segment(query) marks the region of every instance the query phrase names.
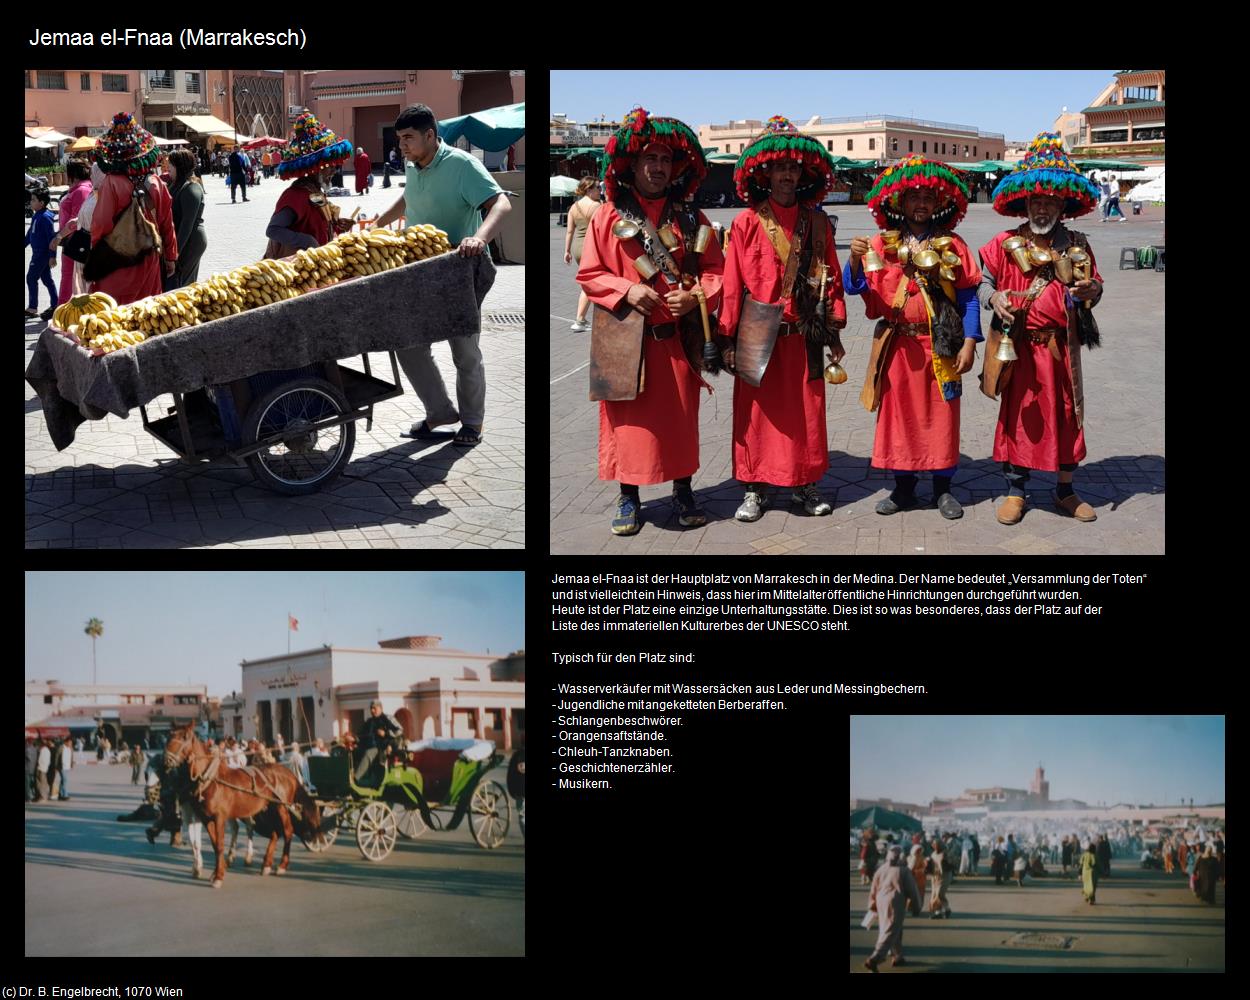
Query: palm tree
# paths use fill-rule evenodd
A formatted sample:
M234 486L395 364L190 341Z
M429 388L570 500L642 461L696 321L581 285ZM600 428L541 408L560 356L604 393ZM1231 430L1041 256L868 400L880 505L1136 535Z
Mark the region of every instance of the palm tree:
M103 623L100 619L92 617L87 623L84 632L92 638L93 664L93 686L96 682L96 670L95 641L103 632Z

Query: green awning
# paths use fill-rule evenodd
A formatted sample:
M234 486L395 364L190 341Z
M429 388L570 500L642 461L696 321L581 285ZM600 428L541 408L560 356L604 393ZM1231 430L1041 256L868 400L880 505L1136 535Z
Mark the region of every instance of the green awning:
M1130 161L1112 160L1077 159L1072 162L1079 170L1092 170L1097 169L1123 171L1140 171L1145 169L1144 165Z
M439 134L446 144L453 145L463 134L472 145L487 151L502 152L525 135L525 106L524 102L487 109L439 121L438 126Z
M723 153L718 153L706 157L709 163L727 163L736 164L741 154Z
M552 157L563 159L568 159L584 155L594 154L598 158L602 158L603 152L603 147L570 147L566 149L562 149L558 147L552 147L550 150Z

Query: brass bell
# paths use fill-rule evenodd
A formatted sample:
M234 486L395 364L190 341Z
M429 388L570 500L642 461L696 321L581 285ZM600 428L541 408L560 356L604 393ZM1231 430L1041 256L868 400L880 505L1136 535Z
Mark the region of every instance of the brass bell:
M1002 245L1003 250L1010 254L1023 273L1029 273L1032 269L1027 250L1027 240L1019 236L1014 236L1005 240Z
M864 262L863 266L865 271L870 273L880 271L887 266L875 249L870 246L868 251L864 258Z
M827 383L836 385L846 382L848 378L847 372L838 364L832 361L824 368L824 378Z
M1010 335L1011 325L1004 325L1001 338L995 355L995 359L1000 362L1009 362L1018 360L1018 356L1015 351L1013 342Z

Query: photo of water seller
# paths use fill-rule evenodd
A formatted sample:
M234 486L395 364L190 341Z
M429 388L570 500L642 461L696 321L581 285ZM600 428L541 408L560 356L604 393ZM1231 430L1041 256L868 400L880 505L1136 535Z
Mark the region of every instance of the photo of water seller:
M1111 124L1144 100L1162 122L1164 71L895 71L867 74L909 114L857 115L865 74L857 72L674 71L659 86L622 72L551 72L550 360L552 554L1126 555L1163 553L1164 461L1161 354L1145 349L1163 336L1162 126L1123 141ZM1116 170L1131 229L1087 226L1101 203L1098 171ZM1006 97L990 111L970 97L991 86ZM1128 184L1159 193L1134 203Z

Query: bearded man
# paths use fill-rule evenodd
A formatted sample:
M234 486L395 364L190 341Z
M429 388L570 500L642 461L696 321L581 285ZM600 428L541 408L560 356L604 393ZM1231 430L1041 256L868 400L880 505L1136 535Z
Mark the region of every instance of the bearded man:
M1026 218L1020 227L997 234L980 252L984 278L977 293L985 309L994 311L981 381L982 391L993 399L1002 394L993 450L994 460L1002 462L1008 493L995 515L1001 524L1016 525L1026 510L1026 486L1031 469L1058 472L1054 501L1062 513L1084 523L1096 520L1095 510L1077 495L1072 484L1076 465L1086 456L1080 346L1097 347L1100 337L1090 309L1102 298L1102 280L1086 235L1067 229L1060 220L1085 215L1098 205L1098 188L1073 167L1056 133L1041 133L1031 142L1028 154L994 189L994 209L1002 215Z

